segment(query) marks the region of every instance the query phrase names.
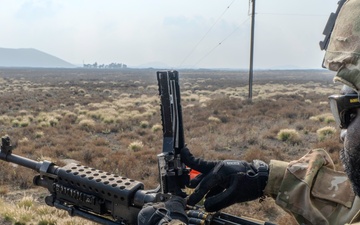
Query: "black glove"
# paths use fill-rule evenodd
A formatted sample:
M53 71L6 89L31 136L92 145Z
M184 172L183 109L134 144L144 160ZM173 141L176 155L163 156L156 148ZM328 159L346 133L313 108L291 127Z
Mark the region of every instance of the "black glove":
M190 181L189 188L195 188L194 193L189 196L187 204L194 205L200 201L205 195L205 200L204 205L206 210L210 212L214 212L238 202L243 202L253 200L263 196L263 191L267 183L269 171L267 164L259 160L254 160L250 163L243 161L234 160L214 161L207 161L194 157L187 148L181 149L181 158L184 164L202 173Z
M171 221L176 220L180 221L186 224L188 223L188 218L185 211L186 204L186 200L182 198L174 195L171 199L164 203L165 202L146 204L138 215L138 225L149 225L166 224Z

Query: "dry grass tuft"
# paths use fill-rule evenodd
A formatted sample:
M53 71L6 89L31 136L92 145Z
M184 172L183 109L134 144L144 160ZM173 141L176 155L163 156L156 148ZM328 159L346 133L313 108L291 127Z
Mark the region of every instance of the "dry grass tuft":
M80 125L81 129L88 131L93 130L95 126L95 124L96 124L94 120L90 119L84 119L79 122L79 127Z
M154 133L155 132L162 130L162 125L160 124L154 124L151 129Z
M221 123L221 119L218 118L214 116L210 116L209 118L208 116L208 121L217 123Z
M322 141L326 139L326 138L330 138L333 137L334 133L335 135L337 131L335 127L330 126L326 126L326 127L321 128L316 131L317 135L319 140Z
M328 124L334 122L335 122L333 115L330 113L326 113L319 115L310 117L310 120L322 122L324 122Z
M143 149L144 145L141 141L135 141L131 143L130 143L128 147L128 149L135 152L139 151Z
M143 128L148 128L149 126L149 122L144 120L140 122L140 127Z
M301 141L299 132L294 129L283 129L278 132L277 137L280 141L287 141L294 144L299 143Z

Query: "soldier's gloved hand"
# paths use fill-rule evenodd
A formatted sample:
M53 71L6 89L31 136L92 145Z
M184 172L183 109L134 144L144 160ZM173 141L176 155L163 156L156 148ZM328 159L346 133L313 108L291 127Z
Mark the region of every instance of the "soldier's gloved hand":
M189 188L195 188L194 193L189 196L187 204L194 205L200 201L205 195L205 200L204 205L206 210L210 212L214 212L238 202L243 202L253 200L263 196L263 191L267 183L269 171L268 165L262 161L258 160L254 160L250 163L243 161L235 160L213 161L206 161L202 159L196 158L191 154L188 148L181 149L181 156L182 160L187 166L202 173L190 181Z
M185 199L174 195L171 199L166 202L154 203L146 204L143 208L138 215L138 225L163 225L167 224L180 225L185 225L188 223L188 219L187 215L185 211L186 203Z

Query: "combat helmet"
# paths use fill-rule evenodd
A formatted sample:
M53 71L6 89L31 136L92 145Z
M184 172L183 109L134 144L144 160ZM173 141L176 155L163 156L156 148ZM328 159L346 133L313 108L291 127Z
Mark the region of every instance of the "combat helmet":
M358 92L360 92L360 62L359 64L360 56L360 1L351 1L347 0L342 7L337 18L329 43L324 59L324 66L330 70L337 71L334 81L339 81L349 86Z

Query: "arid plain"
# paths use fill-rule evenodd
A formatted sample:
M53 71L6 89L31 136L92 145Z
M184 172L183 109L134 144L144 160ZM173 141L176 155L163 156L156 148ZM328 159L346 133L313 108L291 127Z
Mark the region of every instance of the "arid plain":
M162 134L158 90L155 69L134 69L112 70L90 69L65 69L1 68L0 73L0 96L2 104L0 110L0 134L10 136L16 154L36 160L49 160L60 166L75 160L85 165L141 181L147 189L156 188L158 181L157 154L161 152L162 144ZM299 158L312 148L324 148L331 154L338 169L342 169L338 157L338 152L341 148L333 117L331 116L327 97L340 91L341 85L332 83L333 73L323 70L286 70L254 71L252 102L248 101L248 71L212 70L179 70L185 137L187 145L195 155L209 160L238 159L248 160L261 159L268 163L271 159L290 161ZM69 218L67 214L46 206L43 201L47 191L32 184L34 172L7 162L0 161L0 224L85 224L84 220ZM253 217L283 225L295 224L290 216L275 205L273 199L267 198L262 202L255 201L236 205L223 210L230 213L243 216Z

